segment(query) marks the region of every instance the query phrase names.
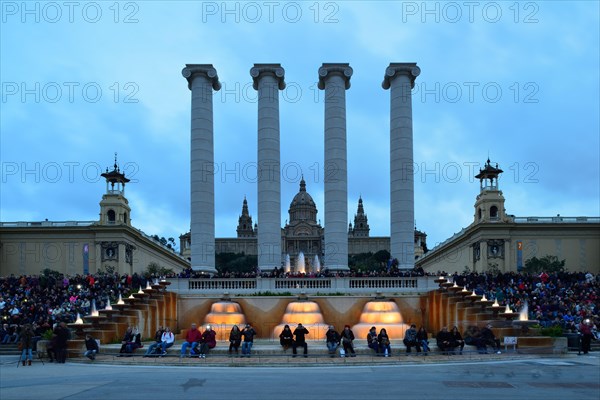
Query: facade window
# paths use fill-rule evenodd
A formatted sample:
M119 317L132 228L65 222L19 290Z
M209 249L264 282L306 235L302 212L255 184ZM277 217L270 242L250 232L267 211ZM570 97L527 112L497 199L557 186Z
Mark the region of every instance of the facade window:
M495 219L499 218L498 217L498 210L497 206L492 206L490 209L490 218Z

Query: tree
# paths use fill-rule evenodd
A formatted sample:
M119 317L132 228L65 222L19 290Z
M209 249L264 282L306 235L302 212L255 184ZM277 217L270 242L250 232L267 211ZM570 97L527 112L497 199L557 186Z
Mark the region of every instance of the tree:
M559 261L557 256L551 255L547 255L541 258L533 257L525 261L524 272L531 273L540 273L543 271L548 273L559 272L564 272L565 260Z
M173 273L173 270L160 266L158 263L154 262L150 262L147 267L146 271L143 274L146 278L160 276L168 275Z

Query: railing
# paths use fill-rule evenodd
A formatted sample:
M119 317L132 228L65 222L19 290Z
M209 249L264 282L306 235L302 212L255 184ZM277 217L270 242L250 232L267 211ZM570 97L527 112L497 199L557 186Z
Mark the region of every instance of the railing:
M382 277L378 278L362 277L295 278L216 278L196 279L178 278L168 279L171 284L168 290L185 295L193 294L211 296L222 295L226 292L232 295L250 295L262 293L322 294L372 295L378 292L383 294L422 293L437 289L440 287L434 281L438 277Z
M256 289L256 279L202 279L198 280L192 279L188 280L189 285L188 287L190 291L212 291L235 290L252 290ZM171 290L174 288L170 287L168 288Z
M528 223L600 223L600 217L570 217L557 216L553 217L514 217L513 219L515 223L521 223L519 224Z
M0 222L0 227L38 227L42 226L47 227L47 226L54 227L83 226L90 226L98 222L96 221L43 221L35 222L21 221L16 222Z

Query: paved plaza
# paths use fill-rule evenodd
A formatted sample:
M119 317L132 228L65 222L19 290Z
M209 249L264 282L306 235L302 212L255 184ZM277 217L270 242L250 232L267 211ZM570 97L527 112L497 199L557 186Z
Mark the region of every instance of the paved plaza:
M225 367L209 363L188 363L181 365L160 365L145 363L124 364L118 361L97 363L69 361L60 365L37 361L31 366L17 368L15 356L0 356L0 400L105 399L258 399L262 400L291 398L304 400L339 399L446 399L479 400L508 399L515 396L528 399L595 399L600 397L600 354L594 353L586 356L571 354L563 356L540 357L534 356L472 360L450 360L422 363L401 359L391 364L343 364L327 365L300 362L284 365L270 366L268 362L235 367Z

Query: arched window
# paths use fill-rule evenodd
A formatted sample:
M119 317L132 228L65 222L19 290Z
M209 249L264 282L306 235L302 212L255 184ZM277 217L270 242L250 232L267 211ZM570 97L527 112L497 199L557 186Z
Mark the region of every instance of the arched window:
M490 217L491 219L495 219L498 218L498 208L496 206L492 206L490 209Z
M128 216L126 212L123 214L124 222L124 223L128 224Z
M482 218L482 211L480 207L478 210L478 220L481 220Z
M115 211L111 209L112 210L108 210L107 215L108 223L110 224L114 224L116 219L115 212Z

